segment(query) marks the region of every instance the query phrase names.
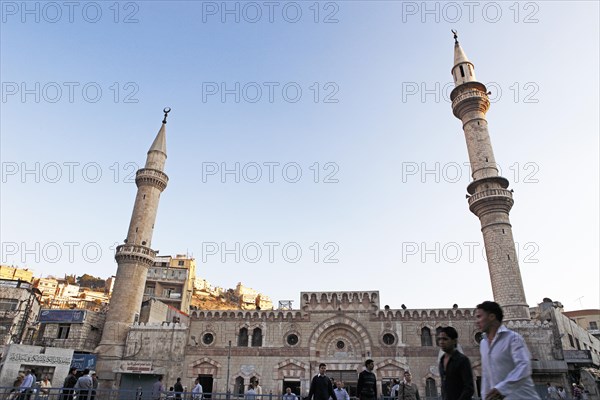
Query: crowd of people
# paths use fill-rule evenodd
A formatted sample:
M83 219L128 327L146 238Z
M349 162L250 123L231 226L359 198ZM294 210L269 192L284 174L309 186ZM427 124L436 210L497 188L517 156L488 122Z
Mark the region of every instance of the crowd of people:
M541 400L532 379L531 357L524 340L520 334L507 328L503 323L503 310L497 302L486 301L476 306L476 319L478 328L484 333L480 345L481 367L481 399L486 400ZM446 400L470 400L475 394L474 379L470 359L458 350L458 333L454 327L443 327L438 331L437 344L444 353L439 361L438 369L441 380L441 399ZM312 379L307 400L349 400L348 394L343 389L343 383L337 382L337 387L334 391L332 380L326 376L326 365L322 362L319 367L319 373ZM365 369L358 375L357 394L359 400L373 400L377 399L376 378L373 372L374 361L370 359L365 361ZM394 379L390 392L390 398L401 400L421 400L417 385L413 384L411 372L406 370L402 380ZM563 387L555 387L548 383L548 395L545 399L554 400L568 399ZM571 398L575 400L588 400L583 386L574 383Z
M52 382L46 374L41 381L38 381L35 369L32 368L20 373L13 383L13 387L8 396L8 400L29 400L39 398L46 400L50 398L52 387L58 390L53 393L52 400L73 400L75 396L82 400L94 400L98 386L98 380L95 372L88 369L79 372L76 368L71 368L62 385L53 386Z
M484 333L480 345L481 367L481 399L486 400L542 400L535 388L531 375L531 357L524 340L520 334L507 328L503 323L503 311L499 304L489 300L477 305L475 315L478 328ZM438 368L441 379L441 396L443 400L469 400L476 394L471 364L469 358L458 350L458 333L454 327L443 327L438 331L437 344L443 352ZM98 380L95 372L88 369L81 371L71 368L60 389L60 395L52 400L85 400L94 400L98 386ZM307 400L351 400L344 386L344 382L331 380L326 374L327 366L322 362L319 366L319 373L312 378ZM16 378L8 400L31 400L31 396L39 389L39 395L45 400L49 397L52 384L47 375L39 383L34 369L28 369ZM364 370L358 375L356 393L359 400L377 400L377 379L373 371L375 365L373 359L367 359ZM405 370L402 381L394 378L389 397L399 400L421 400L417 385L412 382L411 371ZM573 383L570 398L563 386L556 386L548 382L546 400L588 400L588 393L582 385ZM179 379L166 391L160 375L152 388L152 400L168 399L181 400L186 390ZM253 377L245 393L245 400L262 400L263 392L258 380ZM203 400L203 389L198 376L191 391L191 400ZM290 387L286 387L282 400L300 400Z

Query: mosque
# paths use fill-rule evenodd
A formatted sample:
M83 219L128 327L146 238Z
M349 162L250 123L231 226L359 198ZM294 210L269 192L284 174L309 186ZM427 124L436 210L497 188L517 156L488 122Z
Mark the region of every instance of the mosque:
M457 329L462 350L471 360L478 394L481 380L481 364L479 353L480 334L475 325L474 308L400 309L381 308L378 291L324 292L301 292L299 309L264 311L258 310L192 311L188 322L172 323L160 321L138 323L148 268L152 265L157 255L151 244L160 195L167 188L168 178L165 172L167 115L170 110L166 109L162 125L147 154L146 165L136 173L137 194L126 240L116 250L117 271L115 284L100 343L95 352L98 356L97 372L103 388L135 389L141 386L147 392L159 374L168 388L179 376L189 389L194 379L199 376L205 392L222 393L229 392L242 393L251 379L258 379L264 393L281 394L288 385L299 395L307 396L311 377L317 373L319 363L326 362L329 377L344 381L351 395L355 394L357 376L368 357L374 359L379 393L388 393L392 379L400 377L409 369L422 395L437 398L441 383L437 365L439 354L435 341L437 328L450 325ZM526 301L509 216L514 201L508 180L499 174L489 135L486 114L490 106L487 87L476 80L473 62L468 59L455 35L453 66L451 70L455 85L451 95L453 114L462 122L472 173L472 181L467 188L469 209L479 218L485 244L494 299L504 307L506 325L524 336L531 352L534 380L538 389L545 396L546 381L569 386L569 346L557 328L560 324L556 303L547 300L538 308L530 309ZM600 346L596 340L592 356L597 366ZM531 310L536 310L536 318L532 319Z

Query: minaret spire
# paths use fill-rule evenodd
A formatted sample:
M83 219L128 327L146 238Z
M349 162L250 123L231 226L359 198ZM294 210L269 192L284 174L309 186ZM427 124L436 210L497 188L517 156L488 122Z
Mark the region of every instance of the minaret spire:
M97 368L103 380L109 380L114 379L115 362L120 361L124 353L125 341L130 326L137 320L141 305L148 268L153 265L155 257L158 252L151 248L152 239L160 195L167 185L168 177L164 172L164 166L167 158L166 149L166 116L170 109L165 107L165 116L161 127L148 152L145 167L137 171L135 181L138 188L127 236L123 244L117 247L115 257L118 264L114 289L112 294L100 344L96 351L99 356L99 360Z
M525 320L530 319L529 309L526 300L516 253L509 213L514 203L508 180L500 175L495 159L485 117L490 105L485 85L476 80L473 65L466 56L458 41L456 31L453 31L455 40L454 51L454 65L451 71L455 82L455 87L451 94L453 114L462 121L467 145L473 181L467 186L469 209L480 219L494 298L504 308L505 320Z

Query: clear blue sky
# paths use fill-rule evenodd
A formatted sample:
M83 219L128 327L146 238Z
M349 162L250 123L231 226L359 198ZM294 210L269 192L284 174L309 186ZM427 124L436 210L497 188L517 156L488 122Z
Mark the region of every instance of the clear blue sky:
M0 200L2 263L35 269L36 276L91 273L105 278L117 272L111 248L125 238L136 190L129 175L144 163L146 153L160 126L163 106L172 107L167 130L169 185L161 197L153 242L162 255L188 252L197 259L199 276L220 287L234 287L238 281L271 296L274 301L292 299L297 308L300 291L380 290L382 306L420 308L469 307L492 297L478 218L470 213L465 197L470 175L464 135L446 97L450 90L453 44L450 29L456 29L480 81L488 84L493 104L487 115L496 158L516 194L511 217L528 303L532 306L546 297L563 302L567 309L600 308L599 243L599 16L598 2L482 2L470 9L463 3L423 2L210 2L190 1L84 2L70 8L62 3L3 2L0 40L2 189ZM239 183L234 173L222 175L223 168L233 170L239 162Z

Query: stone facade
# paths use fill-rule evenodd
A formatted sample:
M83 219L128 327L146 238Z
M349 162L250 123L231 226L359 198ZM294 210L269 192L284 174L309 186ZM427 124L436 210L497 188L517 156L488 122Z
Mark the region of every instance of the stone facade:
M474 309L461 308L416 310L380 308L378 291L361 292L301 292L301 309L289 310L255 311L232 310L216 311L202 310L192 311L189 328L184 324L141 324L132 326L126 344L127 360L148 366L146 374L164 374L166 385L180 377L188 388L199 374L212 392L240 391L254 378L259 380L264 393L280 394L285 386L292 386L302 397L307 395L311 377L317 373L319 362L326 362L330 377L344 380L351 394L355 391L357 377L368 357L374 359L380 393L388 393L390 380L401 377L405 370L410 370L422 394L436 396L440 393L440 379L437 368L440 352L435 343L436 329L442 326L454 326L458 331L460 348L471 360L477 386L481 375L479 348L480 333L475 326ZM563 356L561 342L556 343L554 329L557 325L545 320L507 321L507 326L523 335L531 351L534 380L540 392L544 394L546 381L569 387L568 371L573 368ZM117 381L138 382L143 374L118 370ZM146 379L148 389L153 380ZM600 346L597 340L590 345Z
M60 348L48 348L35 346L11 344L5 349L0 366L0 387L12 387L14 381L20 372L32 367L36 370L36 374L39 378L44 375L48 375L55 386L61 386L68 373L73 354L73 350Z
M32 282L33 278L33 272L27 269L23 269L4 265L0 265L0 279L13 280L19 280L27 282Z
M188 314L191 305L194 281L196 273L196 266L195 259L184 255L176 255L175 257L169 256L164 256L156 257L153 266L149 268L145 284L143 301L153 298L159 300L176 308Z
M588 309L584 310L578 310L567 312L563 312L564 315L569 318L576 322L579 326L587 330L591 334L600 339L600 309Z
M104 312L98 312L82 310L73 310L71 311L84 313L84 317L81 321L73 322L66 321L60 322L40 323L40 327L36 338L34 344L40 346L68 348L77 352L86 353L94 352L100 341L103 328L106 316ZM61 310L47 310L53 312Z
M39 291L31 286L32 284L24 281L16 280L0 280L0 347L10 343L21 343L34 336L35 329L34 322L35 322L40 309Z

